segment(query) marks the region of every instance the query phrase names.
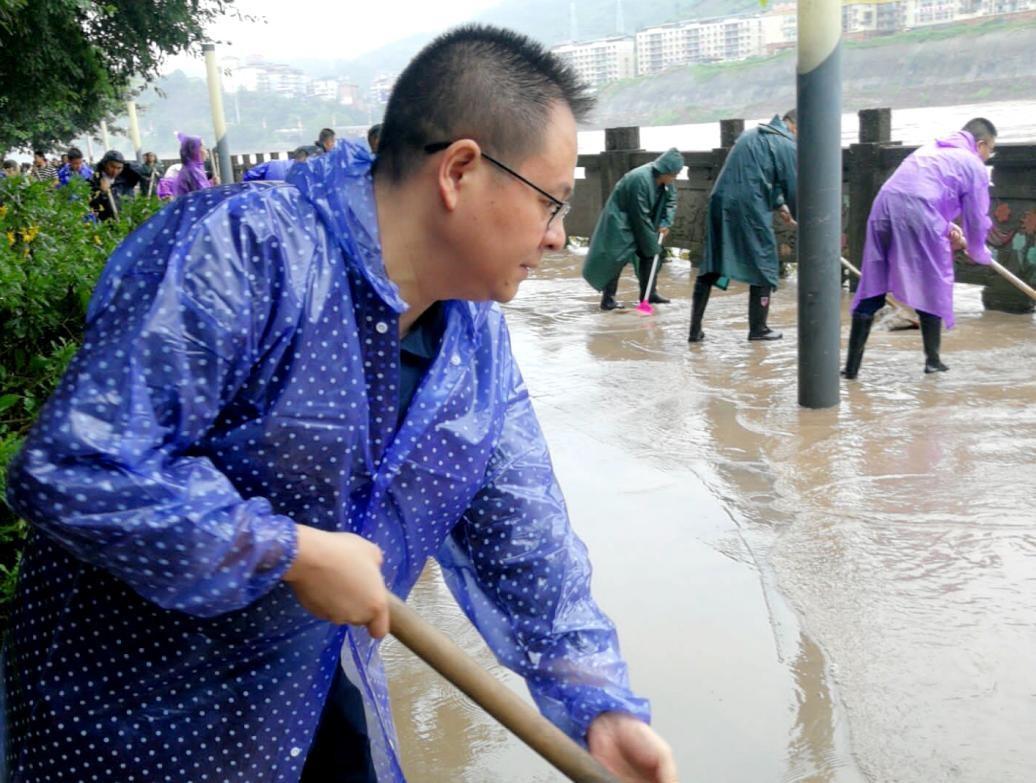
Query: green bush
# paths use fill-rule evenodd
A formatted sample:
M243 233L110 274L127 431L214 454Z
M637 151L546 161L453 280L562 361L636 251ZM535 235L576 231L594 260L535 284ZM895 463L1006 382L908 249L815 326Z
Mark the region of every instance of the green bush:
M91 220L88 207L89 187L80 179L59 190L46 183L30 183L20 177L0 179L0 498L5 497L7 465L81 342L85 314L90 295L110 253L134 229L159 209L158 199L124 199L119 220L100 223ZM27 527L4 502L0 502L0 636L7 624L9 602L14 589L21 546Z

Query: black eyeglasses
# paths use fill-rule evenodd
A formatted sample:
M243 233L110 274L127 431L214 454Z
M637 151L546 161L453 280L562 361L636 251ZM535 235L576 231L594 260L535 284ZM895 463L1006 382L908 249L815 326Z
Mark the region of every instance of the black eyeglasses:
M552 205L547 227L549 228L555 220L562 222L571 210L571 204L559 200L503 163L481 150L481 156L491 163L517 179L548 200ZM447 149L454 141L429 143L424 146L424 151L430 155Z

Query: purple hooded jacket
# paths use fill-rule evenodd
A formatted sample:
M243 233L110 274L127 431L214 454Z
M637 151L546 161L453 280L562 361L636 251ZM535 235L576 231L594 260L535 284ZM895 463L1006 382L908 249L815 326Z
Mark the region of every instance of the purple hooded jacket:
M181 143L180 156L182 167L177 176L172 191L172 196L178 196L213 186L205 173L201 138L180 133L178 137Z
M985 241L992 222L989 217L989 178L985 164L979 155L974 137L969 132L960 131L918 149L905 160L881 189L871 208L862 263L862 278L853 303L854 310L862 299L891 292L899 300L918 310L940 316L948 329L953 327L953 254L949 239L950 223L960 216L969 257L977 263L988 265L993 260Z

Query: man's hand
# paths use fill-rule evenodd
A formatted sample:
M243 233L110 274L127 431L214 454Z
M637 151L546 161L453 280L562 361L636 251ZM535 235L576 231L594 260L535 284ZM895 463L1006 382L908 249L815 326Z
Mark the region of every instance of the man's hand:
M663 240L667 237L670 231L669 227L661 227L658 232Z
M106 177L101 176L99 180L99 189L103 192L107 193L110 189L110 184Z
M787 225L792 227L797 226L797 221L794 220L787 205L783 203L778 209L778 214L781 220Z
M647 724L628 714L616 712L606 712L596 717L589 727L587 736L589 752L624 783L677 783L677 772L671 749Z
M384 637L389 629L388 593L380 569L383 559L381 549L356 534L324 531L305 525L297 525L297 554L295 560L282 579L291 586L300 604L315 617L335 623L366 626L374 638Z
M961 228L956 224L951 224L949 231L949 238L951 246L954 251L966 250L967 246L965 237Z

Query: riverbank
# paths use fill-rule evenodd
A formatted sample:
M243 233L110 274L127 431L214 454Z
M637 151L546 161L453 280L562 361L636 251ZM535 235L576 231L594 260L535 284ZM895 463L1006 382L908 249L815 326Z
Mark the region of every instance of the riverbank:
M1015 18L985 20L981 23L922 28L892 36L844 43L843 69L843 110L848 111L874 107L908 108L955 105L1036 98L1036 83L1032 78L1032 60L1036 45L1036 17L1022 14ZM613 83L600 91L598 108L590 124L598 128L632 125L663 125L707 122L727 117L762 117L795 105L795 72L796 52L792 49L767 58L756 58L742 62L677 67L658 75Z

